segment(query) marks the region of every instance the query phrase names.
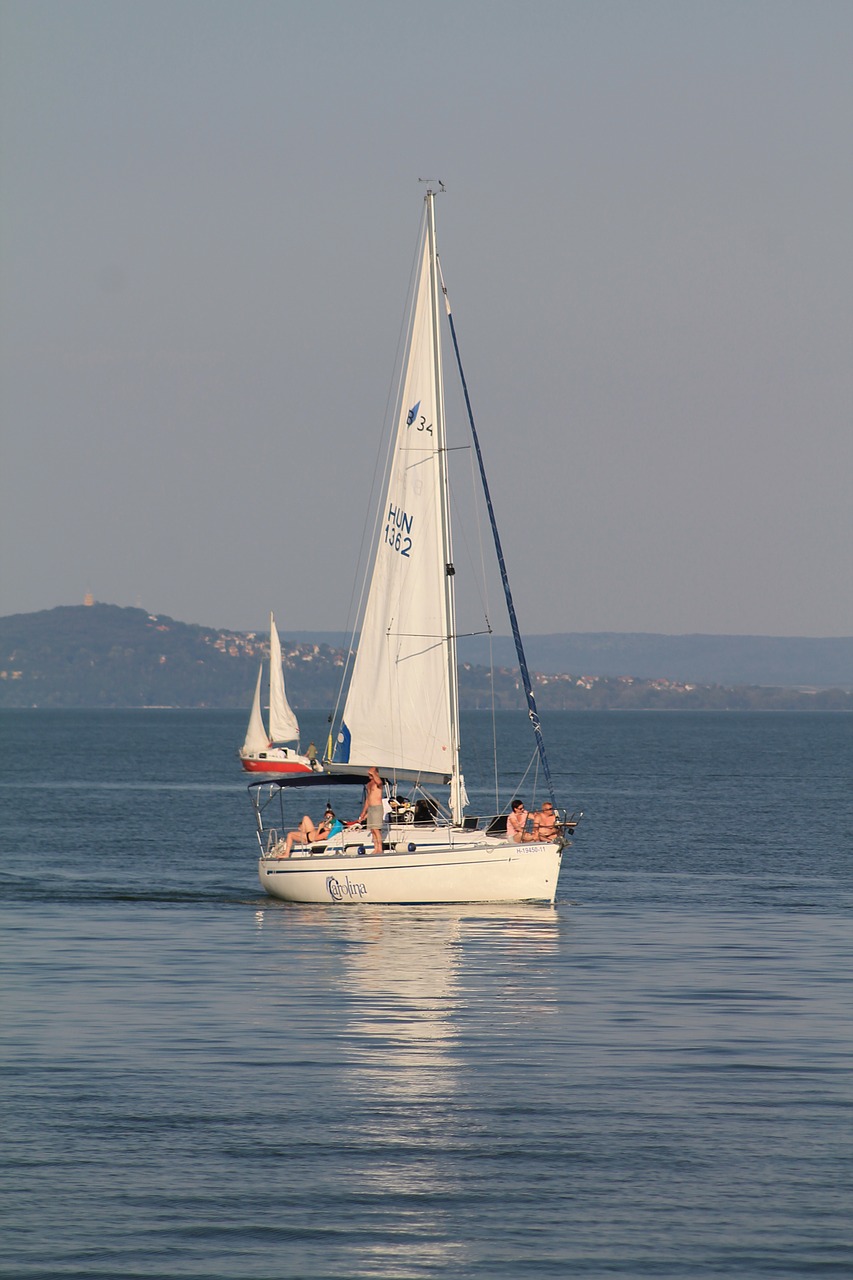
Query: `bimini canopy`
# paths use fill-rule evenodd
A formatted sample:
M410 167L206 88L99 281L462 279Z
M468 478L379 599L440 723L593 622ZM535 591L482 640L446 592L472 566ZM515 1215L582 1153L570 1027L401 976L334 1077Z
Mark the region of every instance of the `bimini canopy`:
M256 778L247 785L250 792L261 787L295 788L299 789L312 788L327 788L331 786L364 786L368 770L364 769L361 773L354 770L332 774L325 771L315 772L294 773Z

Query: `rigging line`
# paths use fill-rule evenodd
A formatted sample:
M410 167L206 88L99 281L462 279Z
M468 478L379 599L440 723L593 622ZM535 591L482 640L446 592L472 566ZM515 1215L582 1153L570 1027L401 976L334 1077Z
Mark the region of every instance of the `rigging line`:
M382 512L373 499L377 489L377 477L383 486L390 470L396 423L391 420L392 394L395 410L401 401L404 372L401 353L411 325L411 319L415 306L415 281L421 254L426 214L421 215L421 235L411 263L408 289L398 333L392 376L389 382L383 419L383 429L378 438L370 490L366 504L356 570L347 611L345 633L349 636L344 667L339 684L334 710L330 718L330 733L333 733L344 703L344 692L355 657L355 638L364 609L372 554L364 561L370 511L374 511L370 545L374 553ZM383 442L387 439L386 454L381 476L379 474L379 463ZM353 608L359 577L359 567L364 565L357 605Z
M518 660L528 706L528 712L552 802L556 808L556 800L538 714L525 656L492 503L478 436L463 368L448 295L439 263L439 275L458 368L462 384L468 417L475 449L477 455L486 504L489 515Z
M536 766L533 779L533 800L534 804L538 809L539 803L537 798L538 794L539 775L538 768L538 760L535 761ZM551 803L554 803L553 798Z
M457 639L464 635L487 635L489 639L489 660L488 667L491 677L489 684L491 707L492 764L494 776L495 796L495 807L499 808L499 767L497 743L496 704L493 652L493 631L490 620L491 610L489 595L489 576L486 571L481 505L478 495L477 482L478 478L473 450L468 446L471 465L471 490L473 497L474 525L476 533L476 548L480 557L479 572L475 570L475 558L469 542L467 526L459 520L456 525L457 532L461 529L465 552L472 571L472 580L476 588L483 614L486 630L466 633L457 632ZM451 497L455 511L459 510L455 490L451 487Z
M447 637L443 635L427 635L419 633L393 632L389 630L385 634L388 639L413 639L425 642L430 640L434 643L426 644L422 652L428 652L441 646L445 641ZM406 654L403 659L396 659L399 661L412 656L411 654Z
M375 556L378 529L383 519L383 509L373 501L378 485L384 493L390 473L397 434L397 419L399 414L405 373L404 362L400 354L411 331L412 319L417 301L415 284L420 256L420 243L412 261L407 299L400 325L394 362L396 373L396 386L393 377L389 385L383 421L385 425L378 441L371 488L367 501L366 512L373 511L373 527L371 535L371 562ZM364 570L361 591L353 629L362 613L371 563L367 563ZM386 441L385 458L381 474L378 465L383 440ZM392 391L395 416L391 419Z
M491 704L492 741L495 795L495 806L499 808L499 777L496 718L496 699L494 673L493 635L490 629L488 642L489 648L489 667L492 677L490 681L491 691Z
M412 651L402 655L398 654L393 659L395 665L399 666L408 661L422 657L426 654L441 648L445 642L443 637L434 643L417 650ZM399 636L395 638L407 638Z
M384 633L387 637L406 638L410 638L426 640L434 640L442 644L447 637L443 634L431 633L391 631L390 626ZM491 630L479 632L461 632L455 631L451 634L456 638L465 638L483 635L492 635Z
M480 580L482 584L481 598L483 598L484 614L484 620L486 624L487 633L491 635L492 631L490 620L491 608L489 593L489 580L486 570L485 552L480 502L475 499L474 503L475 525L477 536L477 546L480 558ZM474 455L472 450L471 455L471 493L477 495L476 476Z
M482 585L481 597L483 601L488 639L491 703L492 748L495 795L495 807L499 809L499 766L497 737L495 680L494 679L493 632L491 625L491 607L489 589L489 576L486 571L485 551L480 502L475 500L474 504L477 541L480 558L480 581ZM473 449L471 455L471 490L473 494L477 493L476 483L477 479Z
M510 800L515 799L524 788L526 781L538 758L538 751L534 749L529 762Z
M468 532L460 517L461 510L452 484L450 490L451 503L455 518L454 524L457 546L461 543L465 553L465 564L470 566L472 584L476 589L486 625L490 630L488 588L482 551L482 539L479 521L480 517L479 509L475 503L476 528L479 540L479 548L481 560L479 575L476 570L475 559L469 544ZM456 560L457 565L461 563L461 559L457 555ZM461 633L457 631L455 636L459 637Z

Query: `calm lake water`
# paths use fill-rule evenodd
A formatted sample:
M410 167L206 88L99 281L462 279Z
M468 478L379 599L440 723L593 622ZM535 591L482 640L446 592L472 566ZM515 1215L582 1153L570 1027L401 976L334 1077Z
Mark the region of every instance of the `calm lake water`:
M547 717L545 728L559 796L587 812L563 867L556 907L308 908L274 903L260 893L251 813L235 753L245 726L240 713L153 711L2 713L2 826L4 1226L0 1275L13 1277L221 1277L229 1279L395 1277L850 1277L853 1259L853 720L843 715L594 713ZM489 808L491 730L484 716L465 717L468 792ZM526 717L503 715L497 733L509 768L529 761ZM303 731L323 742L323 717L303 716Z

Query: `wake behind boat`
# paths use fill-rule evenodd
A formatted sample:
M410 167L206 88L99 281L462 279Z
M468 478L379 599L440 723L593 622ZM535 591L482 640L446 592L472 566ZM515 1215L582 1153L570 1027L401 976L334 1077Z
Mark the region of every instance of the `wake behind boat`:
M296 743L298 748L299 728L297 720L287 700L285 691L280 641L273 614L270 612L269 709L269 732L265 729L261 708L262 663L259 671L245 740L238 753L244 770L254 773L273 774L305 773L311 771L312 763L309 758L282 744Z
M564 848L576 821L556 812L553 788L458 351L454 324L439 267L435 233L434 192L428 189L419 245L418 266L385 491L376 528L371 579L344 711L322 773L250 785L260 841L259 877L265 890L274 897L302 903L422 903L554 901ZM471 428L542 773L551 797L548 821L539 820L515 840L508 835L506 814L466 817L467 796L461 766L456 644L455 566L453 560L440 325L443 295ZM358 787L364 825L297 832L304 789L322 788L329 802L341 787ZM284 808L285 788L300 798L300 808ZM446 802L438 800L438 789L449 788ZM367 780L372 765L382 782Z

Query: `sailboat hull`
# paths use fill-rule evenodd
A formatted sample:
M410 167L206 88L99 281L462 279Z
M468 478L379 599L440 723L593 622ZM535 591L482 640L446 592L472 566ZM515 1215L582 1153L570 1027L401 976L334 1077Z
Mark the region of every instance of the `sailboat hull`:
M250 753L242 751L239 753L242 766L245 771L260 774L283 774L312 772L311 762L307 758L286 749L269 748L266 752Z
M562 857L562 847L556 843L515 845L502 841L480 842L476 844L436 845L420 850L378 854L293 853L289 859L259 858L259 876L262 886L270 896L291 902L331 905L382 904L436 904L440 903L554 901Z

